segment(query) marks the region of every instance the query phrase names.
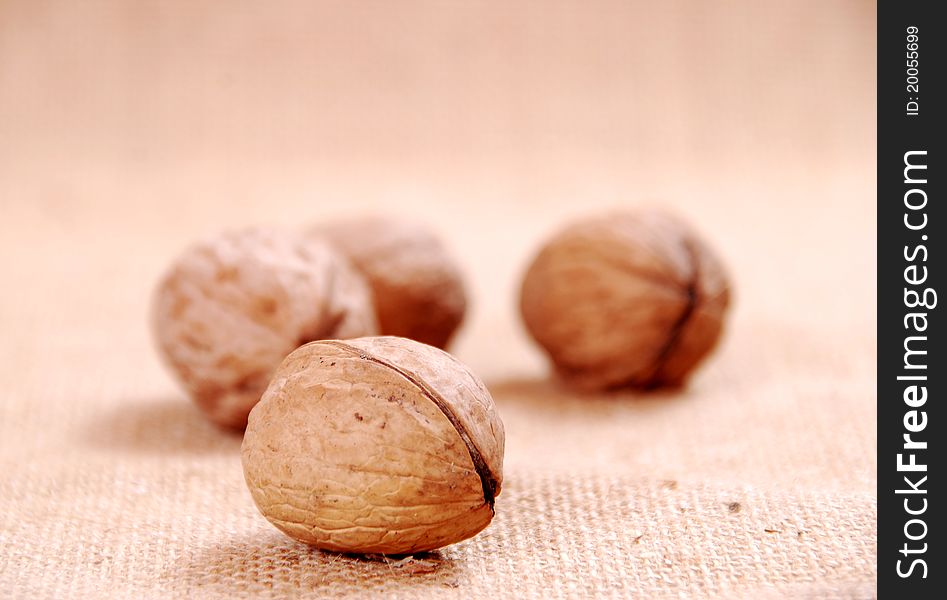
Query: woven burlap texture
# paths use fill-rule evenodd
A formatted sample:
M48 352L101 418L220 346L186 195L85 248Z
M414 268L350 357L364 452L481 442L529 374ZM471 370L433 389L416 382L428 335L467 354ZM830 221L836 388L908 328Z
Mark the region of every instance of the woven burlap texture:
M18 598L220 598L245 597L540 598L604 596L865 598L873 596L876 576L875 378L874 7L864 2L544 2L503 3L378 2L356 10L349 3L155 2L14 2L0 3L0 560L0 596ZM283 537L258 514L242 479L238 436L216 429L194 408L159 363L146 322L151 291L163 269L188 242L223 229L258 223L293 227L380 209L424 221L440 232L467 274L471 310L452 351L488 383L507 429L506 469L495 521L477 537L429 555L382 559L323 554ZM719 251L734 277L734 305L720 349L683 391L576 395L548 378L545 360L523 330L516 309L517 282L540 241L566 220L606 207L662 204L689 219Z

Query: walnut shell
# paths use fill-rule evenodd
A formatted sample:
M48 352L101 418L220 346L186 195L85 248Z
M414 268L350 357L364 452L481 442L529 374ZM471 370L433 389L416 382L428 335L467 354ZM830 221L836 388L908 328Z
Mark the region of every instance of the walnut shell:
M719 260L685 223L658 210L609 214L574 223L548 241L528 269L521 288L521 312L529 332L546 351L563 379L581 388L600 389L628 386L645 388L680 384L717 344L730 298L728 278Z
M481 381L452 356L436 348L398 337L370 337L345 341L317 341L298 348L282 362L260 403L251 412L241 451L245 478L258 509L272 524L291 537L323 549L344 552L404 554L430 550L471 537L487 526L494 515L494 498L500 493L505 433L491 397Z
M381 334L405 337L445 349L463 319L467 302L461 271L437 236L427 228L415 222L391 217L365 217L336 222L312 229L312 234L323 236L346 255L367 280L372 290Z
M300 344L316 339L356 337L378 332L367 286L347 262L327 244L286 232L258 228L223 234L187 249L175 262L159 284L153 301L152 328L161 354L197 405L214 421L223 426L242 428L280 361Z

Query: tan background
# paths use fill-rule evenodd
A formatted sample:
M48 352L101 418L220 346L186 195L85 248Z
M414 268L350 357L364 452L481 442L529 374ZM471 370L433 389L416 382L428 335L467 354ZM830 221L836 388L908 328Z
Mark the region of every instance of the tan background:
M874 2L411 1L407 2L62 1L0 0L0 417L0 595L55 598L394 594L401 597L551 597L589 595L867 597L875 593L875 383ZM229 227L260 222L291 225L382 208L424 220L441 231L468 272L473 305L455 352L489 383L508 431L506 482L494 523L479 537L430 556L390 563L321 554L287 540L258 516L242 481L237 439L206 424L161 368L151 347L145 319L151 287L167 262L190 240ZM736 281L736 305L720 352L682 393L577 398L546 380L544 359L525 337L514 307L518 277L539 241L567 218L605 207L663 204L689 217L726 257Z

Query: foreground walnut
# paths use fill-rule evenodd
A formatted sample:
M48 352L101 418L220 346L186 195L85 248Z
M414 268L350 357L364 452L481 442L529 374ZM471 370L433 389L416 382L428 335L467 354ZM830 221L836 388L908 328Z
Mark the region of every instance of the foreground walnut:
M250 409L258 401L276 367L284 357L301 344L315 339L355 337L377 333L368 287L345 260L323 242L303 239L290 233L266 229L251 229L219 236L189 248L176 261L159 284L153 303L153 329L162 355L199 407L217 424L239 428L245 426Z
M448 353L401 337L372 337L345 341L316 341L297 349L283 361L259 404L251 412L242 448L244 474L253 499L264 516L287 535L322 549L345 552L404 554L429 550L470 538L488 525L494 514L494 498L500 493L505 432L490 395L478 378Z
M312 231L313 235L323 236L348 257L367 280L372 289L381 334L405 337L444 349L462 321L466 307L466 295L460 270L441 242L429 229L413 221L384 217L368 217L342 221L319 227Z
M547 242L526 273L521 290L521 310L528 330L548 353L562 378L580 387L599 389L625 386L646 387L680 384L717 343L729 301L729 283L717 256L684 223L662 212L646 212L609 214L572 224Z

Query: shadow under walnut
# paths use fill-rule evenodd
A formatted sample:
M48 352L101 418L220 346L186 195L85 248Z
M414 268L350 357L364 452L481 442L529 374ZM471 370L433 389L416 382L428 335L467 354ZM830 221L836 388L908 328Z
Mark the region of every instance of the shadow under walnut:
M441 552L431 552L399 557L365 556L325 552L291 540L281 535L267 533L262 535L228 541L190 553L166 577L190 590L199 589L208 594L247 595L270 594L280 596L294 596L306 593L331 591L334 596L344 596L355 592L382 596L388 591L410 592L421 595L439 588L458 588L464 578L464 566Z
M685 401L694 394L688 386L668 386L660 388L644 389L625 388L607 391L592 391L573 388L561 382L554 377L510 378L487 382L487 386L497 404L501 406L515 405L542 413L547 412L577 411L586 414L596 406L604 407L618 405L637 410L650 411L658 411L670 401Z
M83 441L89 446L112 451L157 454L180 454L239 453L241 436L235 432L222 429L207 421L193 404L182 399L167 397L123 400L107 411L91 415L84 424L80 434Z

